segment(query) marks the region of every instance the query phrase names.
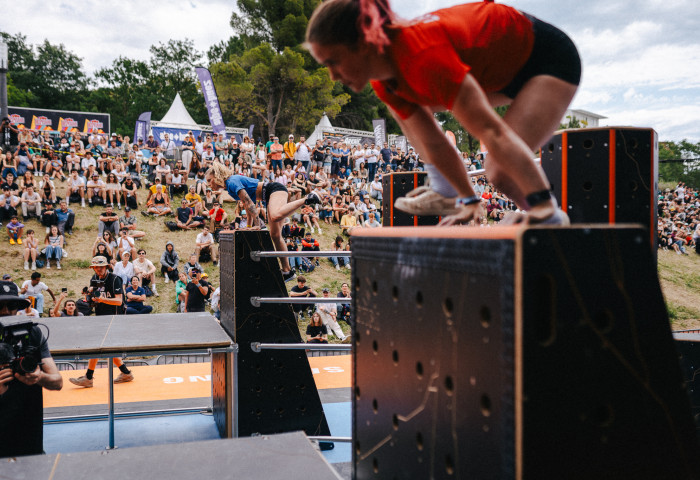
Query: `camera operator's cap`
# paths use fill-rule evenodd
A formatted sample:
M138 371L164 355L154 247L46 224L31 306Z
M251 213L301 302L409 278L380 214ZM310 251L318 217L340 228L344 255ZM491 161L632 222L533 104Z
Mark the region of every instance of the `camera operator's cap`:
M2 279L6 281L11 279L12 278L10 274L4 274L2 278Z
M109 264L105 256L94 256L92 260L90 267L95 267L108 266Z

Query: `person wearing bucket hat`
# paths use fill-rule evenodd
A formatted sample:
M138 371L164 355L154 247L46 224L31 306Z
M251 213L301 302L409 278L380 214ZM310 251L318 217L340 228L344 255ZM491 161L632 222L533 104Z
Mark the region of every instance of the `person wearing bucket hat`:
M39 327L34 324L29 329L29 333L11 341L0 342L0 433L0 457L13 457L23 455L35 455L43 453L43 413L42 388L53 390L61 390L63 383L62 378L50 353L47 341ZM17 296L16 290L1 288L0 293L0 317L10 317L0 319L4 331L12 331L12 325L21 322L20 327L25 328L24 322L32 319L16 317L16 313L28 307L30 302ZM32 372L31 367L27 368L27 361L21 364L26 370L16 368L16 364L10 362L17 357L13 348L14 340L22 352L28 352L27 347L38 353L33 357L41 362ZM6 274L2 281L9 282L11 278Z
M94 256L90 266L94 271L88 290L88 297L95 310L95 315L116 315L125 313L124 302L124 290L122 278L107 270L109 264L105 256ZM77 378L69 378L70 382L75 385L88 388L93 387L93 376L98 360L90 359L86 374ZM118 357L113 359L114 365L118 367L121 372L114 382L115 384L133 381L134 376Z

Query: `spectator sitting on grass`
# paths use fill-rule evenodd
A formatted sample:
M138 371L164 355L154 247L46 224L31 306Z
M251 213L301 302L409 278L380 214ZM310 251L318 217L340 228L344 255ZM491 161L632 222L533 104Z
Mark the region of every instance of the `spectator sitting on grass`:
M1 187L3 192L0 196L0 222L6 221L17 215L17 207L20 205L21 201L20 197L12 193L9 185L5 184Z
M190 186L189 191L184 198L187 202L187 206L193 208L195 216L198 216L202 207L202 199L200 195L195 192L195 186Z
M120 231L120 235L117 241L116 246L116 257L120 258L126 253L131 254L135 249L135 240L133 237L129 236L129 232L127 228L122 228ZM122 283L125 285L129 284L130 276L126 282Z
M56 260L56 267L59 271L61 268L61 260L63 257L63 236L58 230L57 226L54 224L44 238L44 245L47 245L43 252L46 256L46 268L48 271L51 267L51 259Z
M119 222L120 230L126 228L128 232L128 235L134 239L141 238L145 236L145 232L137 230L136 229L137 218L131 214L131 208L127 206L124 209L124 215L119 218Z
M366 227L373 228L378 228L382 226L377 220L375 211L370 210L369 215L369 219L365 224Z
M305 236L301 243L302 243L302 251L320 251L320 247L319 242L312 237L311 232L306 232ZM309 259L316 262L317 267L318 265L318 259L314 257L310 257Z
M349 236L351 232L357 225L357 220L355 214L355 209L354 205L350 204L346 213L342 216L340 224L343 234Z
M134 271L134 275L140 278L141 284L144 288L150 285L150 289L154 295L159 296L155 282L156 279L155 274L156 268L152 262L146 258L146 251L143 249L138 249L138 258L133 261Z
M35 232L32 228L27 231L27 235L24 246L24 269L29 271L29 259L31 258L32 262L31 269L36 271L36 260L38 252L38 240L35 236Z
M170 201L168 195L164 193L161 189L156 192L151 198L147 206L147 213L157 216L163 216L172 213L172 210L170 206Z
M45 283L41 281L41 273L37 272L33 272L31 275L30 280L26 280L22 285L21 289L19 290L20 298L26 299L30 297L34 298L34 305L41 315L42 314L45 300L43 292L46 291L50 294L54 302L56 301L56 297L50 288Z
M66 200L62 200L59 205L59 209L55 210L55 214L58 221L57 225L59 232L63 235L72 235L73 225L74 225L75 215L72 209L68 208L68 204Z
M320 315L318 312L313 312L310 322L307 326L306 333L306 343L328 344L327 336L328 337L327 331L327 327L324 325Z
M165 283L169 283L170 280L176 282L179 276L178 272L179 256L175 250L173 242L168 241L166 244L165 249L160 258L161 271L165 279Z
M50 179L49 174L44 174L39 186L38 191L40 195L41 199L44 203L48 203L55 204L57 201L56 191L54 182Z
M83 178L78 175L78 170L73 169L71 172L70 178L68 180L68 184L66 188L66 201L70 202L72 196L78 196L81 202L81 206L84 207L85 205L84 201L85 195L85 182Z
M88 202L89 206L93 206L93 205L101 202L102 205L107 205L106 183L100 179L97 171L94 171L91 176L86 185Z
M176 213L176 223L177 227L184 230L188 230L197 228L201 226L202 222L195 220L194 209L188 206L187 200L183 198L181 201L181 206L177 208Z
M10 222L6 226L8 234L10 244L13 245L17 244L22 245L22 239L21 239L24 229L24 225L18 219L17 215L13 215Z
M216 242L208 227L205 225L202 232L198 234L196 238L196 242L195 255L199 258L202 253L207 253L211 256L214 266L218 265L217 264L217 255L218 251Z
M310 229L310 233L314 233L314 227L318 229L319 234L321 234L322 230L319 224L318 219L318 215L315 210L315 206L309 205L303 205L300 211L306 228Z
M337 270L340 270L340 266L345 266L346 268L350 268L350 261L349 257L341 256L335 257L329 257L331 262ZM335 240L331 248L332 251L344 251L349 250L343 244L344 239L340 236L336 236Z
M297 285L291 288L289 295L292 297L308 297L310 298L318 296L317 292L310 287L306 285L306 278L302 276L297 276ZM311 304L292 304L292 307L296 315L297 314L302 315L304 311L305 311L313 307Z
M130 260L131 260L131 251L125 251L120 254L121 261L114 264L112 269L114 274L122 279L123 285L128 285L130 280L134 275L134 270L133 265Z
M119 217L114 211L112 205L107 205L104 212L101 212L98 218L98 233L101 237L104 231L108 231L112 232L114 237L117 237L119 234Z
M148 314L152 312L153 307L149 305L144 305L144 301L146 300L146 291L140 284L140 280L138 276L132 276L130 284L126 289L126 315L139 314Z
M21 197L21 201L23 217L25 221L29 219L32 216L40 219L41 213L41 197L35 190L33 186L28 186Z
M332 331L335 336L343 342L346 342L348 339L337 322L336 318L337 316L337 305L334 303L318 303L316 306L316 311L321 317L323 324L328 328L326 329ZM330 290L325 287L322 291L323 298L329 298L330 294Z
M221 206L218 200L213 202L213 207L208 211L203 212L204 216L209 218L209 227L211 231L215 231L218 229L222 229L226 227L227 223L228 215L225 210Z

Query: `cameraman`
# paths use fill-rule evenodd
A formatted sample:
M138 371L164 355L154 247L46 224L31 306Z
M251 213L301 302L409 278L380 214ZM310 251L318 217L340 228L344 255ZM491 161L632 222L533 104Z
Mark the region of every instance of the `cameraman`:
M91 266L95 273L91 279L88 291L88 297L95 310L95 315L122 315L126 312L123 305L124 291L122 278L107 271L108 263L106 258L102 256L95 256L92 260ZM87 388L93 387L93 381L94 371L98 363L98 359L90 359L86 374L77 378L69 378L70 382L75 385ZM128 368L122 363L121 359L114 357L113 362L122 373L114 380L114 384L134 381L134 377Z
M38 350L42 364L32 372L24 374L14 373L9 365L14 356L13 348L8 343L0 343L0 433L0 457L39 454L43 453L43 408L42 387L52 390L61 390L63 383L55 363L51 357L47 343L38 327L34 326L31 330L28 341L29 345L21 345L21 351L26 351L26 347L33 347ZM26 308L29 302L14 295L0 295L0 316L15 315L18 310ZM10 318L0 319L0 324Z

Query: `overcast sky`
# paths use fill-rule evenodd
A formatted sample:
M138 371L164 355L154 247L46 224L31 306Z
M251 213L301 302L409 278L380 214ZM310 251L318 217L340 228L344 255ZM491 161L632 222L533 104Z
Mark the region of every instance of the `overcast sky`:
M583 80L571 108L587 110L607 117L601 125L627 125L656 128L662 140L700 140L700 3L696 0L512 0L506 3L556 25L568 33L579 48L583 62ZM149 45L174 39L191 38L201 52L233 34L228 23L236 1L171 0L167 2L124 0L113 2L90 0L80 2L24 0L3 2L0 31L25 34L29 43L36 44L46 39L55 44L62 43L81 58L87 74L110 64L119 55L137 59L149 59ZM464 2L452 0L393 0L392 4L401 17L411 18L429 11Z

